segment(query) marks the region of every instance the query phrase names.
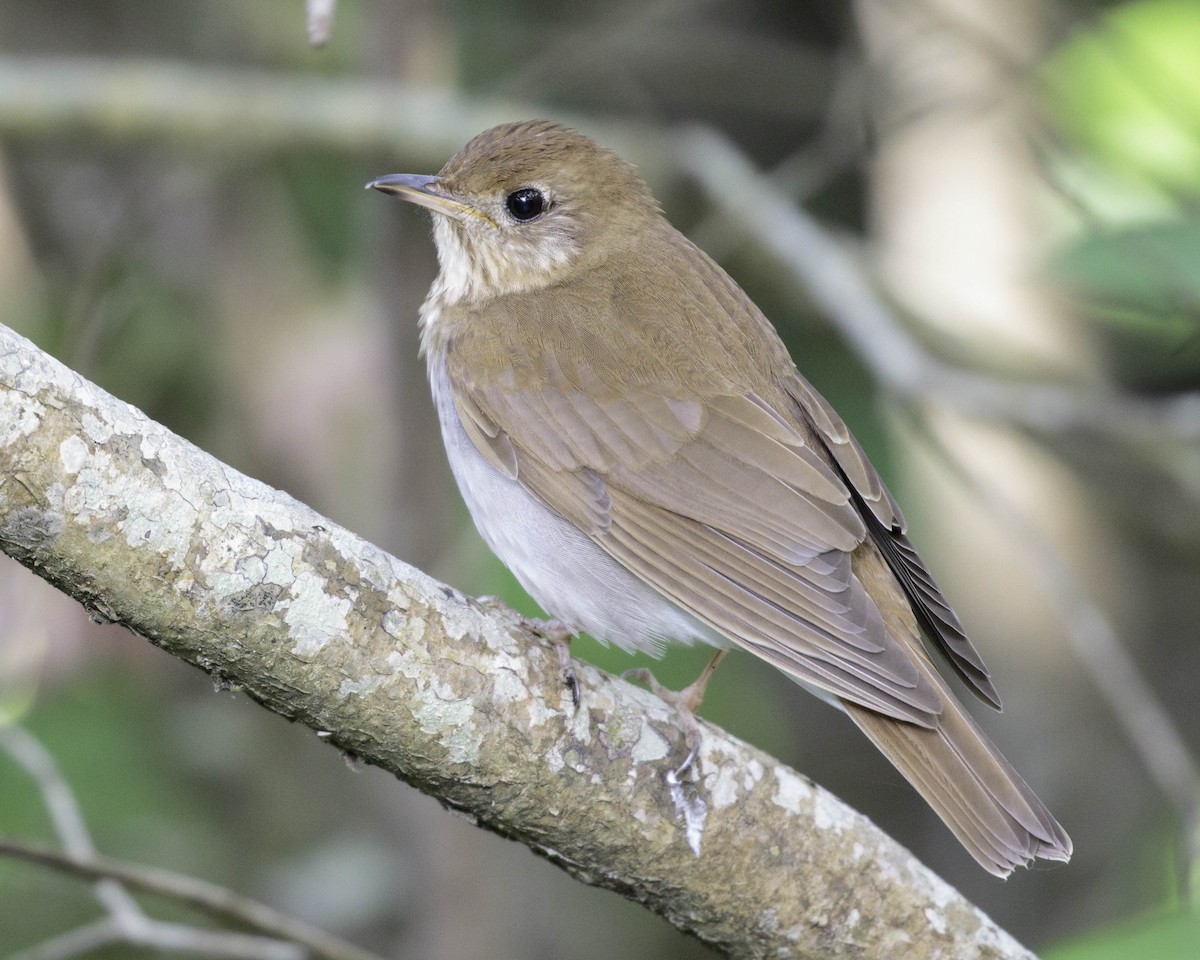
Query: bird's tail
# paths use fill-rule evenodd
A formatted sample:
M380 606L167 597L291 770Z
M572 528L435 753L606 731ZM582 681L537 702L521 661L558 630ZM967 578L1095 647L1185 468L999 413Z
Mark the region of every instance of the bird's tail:
M942 695L943 709L936 727L926 728L890 717L848 702L843 705L854 721L935 810L967 850L991 874L1004 878L1016 867L1038 858L1067 861L1072 853L1072 841L1053 816L961 706L927 659L922 658L918 664Z

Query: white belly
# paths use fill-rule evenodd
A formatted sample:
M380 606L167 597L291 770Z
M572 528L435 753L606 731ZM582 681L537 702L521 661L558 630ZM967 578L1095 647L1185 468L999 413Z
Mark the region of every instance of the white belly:
M534 497L518 482L501 473L478 452L462 427L447 383L443 358L432 353L428 355L431 383L449 463L476 526L486 543L543 609L575 632L585 632L601 641L658 654L666 641L690 642L697 640L725 647L729 643L616 562L586 535Z

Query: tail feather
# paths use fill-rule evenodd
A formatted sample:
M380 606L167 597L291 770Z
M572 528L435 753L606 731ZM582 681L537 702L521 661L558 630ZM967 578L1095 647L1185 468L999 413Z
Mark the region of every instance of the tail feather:
M924 644L911 606L877 548L867 542L854 556L854 569L881 610L888 633L907 651L924 681L931 683L942 703L941 712L929 716L933 723L924 727L845 700L840 703L854 721L934 809L969 852L989 872L1001 878L1037 858L1068 861L1073 845L1062 827L994 745L986 737L940 675Z
M1004 878L1016 867L1040 858L1067 861L1073 848L1069 837L1039 799L980 730L934 674L945 705L937 726L933 730L892 718L851 703L843 704L853 720L921 794L975 859L992 874Z

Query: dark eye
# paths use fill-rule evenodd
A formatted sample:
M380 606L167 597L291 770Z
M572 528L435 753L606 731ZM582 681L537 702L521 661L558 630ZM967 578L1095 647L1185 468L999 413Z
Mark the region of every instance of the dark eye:
M546 206L545 198L542 192L536 188L528 187L514 191L506 199L507 210L514 219L520 222L527 222L536 219L544 210Z

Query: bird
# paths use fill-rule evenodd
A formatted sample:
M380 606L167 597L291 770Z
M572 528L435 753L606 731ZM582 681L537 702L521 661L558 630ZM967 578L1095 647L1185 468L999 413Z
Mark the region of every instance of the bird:
M670 224L634 165L583 133L548 119L501 124L475 136L434 175L392 174L366 185L430 210L439 269L419 313L420 339L449 464L482 539L565 632L657 655L667 643L706 643L717 649L709 669L672 701L690 715L725 650L743 648L845 712L923 797L982 868L1001 878L1039 858L1068 861L1073 847L1065 831L959 702L934 661L935 653L981 699L999 710L1000 700L987 668L911 543L900 508L844 421L799 371L771 323L728 273Z

